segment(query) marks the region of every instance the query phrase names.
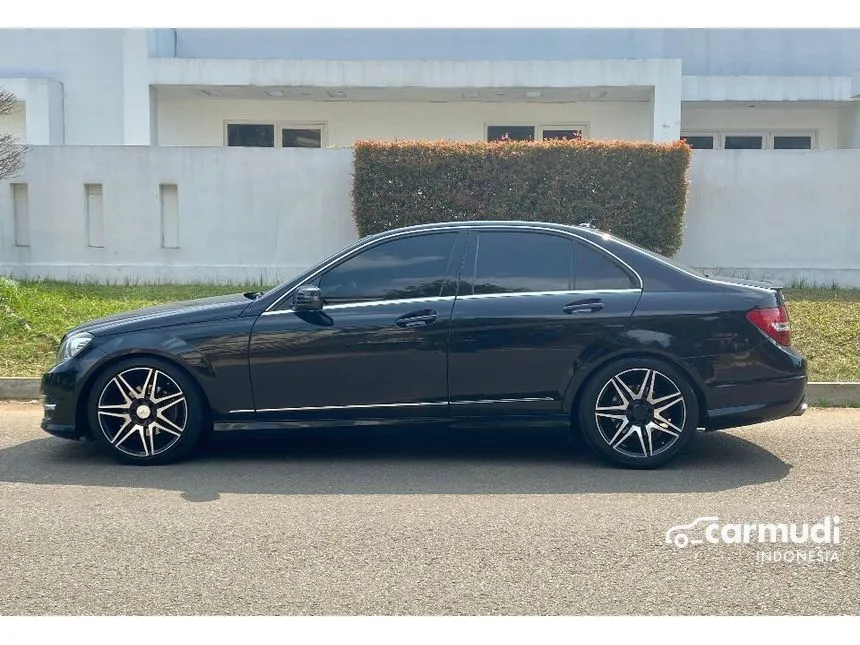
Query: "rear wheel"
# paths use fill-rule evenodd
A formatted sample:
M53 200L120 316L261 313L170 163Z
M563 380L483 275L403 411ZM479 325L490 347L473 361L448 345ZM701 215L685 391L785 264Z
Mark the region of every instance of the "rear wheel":
M155 358L143 357L117 362L98 377L93 385L88 402L88 417L92 433L104 449L115 459L124 463L147 465L165 464L186 457L198 444L203 430L205 417L202 398L198 393L196 385L184 372L167 362Z
M659 360L634 358L620 360L600 369L588 383L580 400L579 423L582 434L596 452L616 464L637 468L656 468L672 460L686 448L695 436L699 412L697 398L688 380L679 370Z

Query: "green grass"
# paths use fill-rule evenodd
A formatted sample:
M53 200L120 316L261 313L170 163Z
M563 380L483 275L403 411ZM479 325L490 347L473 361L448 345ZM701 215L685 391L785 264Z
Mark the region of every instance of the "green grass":
M211 285L113 285L75 284L55 282L16 282L0 277L0 376L38 376L51 366L59 340L68 328L91 319L119 312L162 303L250 290L260 290L261 286ZM785 291L792 323L793 344L810 360L810 381L860 381L860 290L828 288L793 288Z
M53 364L58 343L67 329L83 322L116 313L168 302L240 292L266 290L260 286L212 285L110 285L78 284L55 282L19 282L0 277L0 376L39 376Z
M794 346L806 356L809 362L809 381L860 381L860 290L829 288L800 288L784 290L792 326L792 337Z

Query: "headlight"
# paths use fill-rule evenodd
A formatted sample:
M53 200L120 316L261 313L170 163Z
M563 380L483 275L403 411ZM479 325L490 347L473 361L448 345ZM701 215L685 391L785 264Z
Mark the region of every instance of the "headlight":
M89 333L83 332L66 338L61 344L58 350L57 357L57 363L61 363L71 358L76 355L82 350L91 342L93 338Z

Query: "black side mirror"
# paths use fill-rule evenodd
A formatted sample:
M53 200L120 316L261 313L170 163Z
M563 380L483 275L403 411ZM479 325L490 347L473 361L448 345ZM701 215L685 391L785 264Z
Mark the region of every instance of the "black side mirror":
M293 303L292 308L296 311L318 311L323 309L321 292L318 287L311 285L305 285L298 288L293 297Z

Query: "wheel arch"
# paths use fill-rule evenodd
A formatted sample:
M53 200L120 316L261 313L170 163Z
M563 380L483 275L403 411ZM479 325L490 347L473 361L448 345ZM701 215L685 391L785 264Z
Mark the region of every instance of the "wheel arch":
M211 404L205 389L195 375L193 370L179 360L173 355L151 350L143 350L141 351L127 351L107 356L94 366L87 375L80 386L76 401L75 412L75 423L77 427L85 428L84 435L93 438L93 430L89 424L87 406L94 384L98 378L114 365L124 360L142 358L153 358L170 364L187 376L196 389L203 403L205 428L211 432L212 418Z
M639 358L657 360L666 363L679 371L686 377L696 397L699 409L698 427L706 427L708 422L707 409L707 404L702 385L694 370L675 357L669 356L660 352L650 351L639 348L631 348L609 354L593 361L579 370L570 384L564 400L564 413L571 415L572 428L576 428L575 417L578 410L582 394L597 372L605 366L618 361Z

